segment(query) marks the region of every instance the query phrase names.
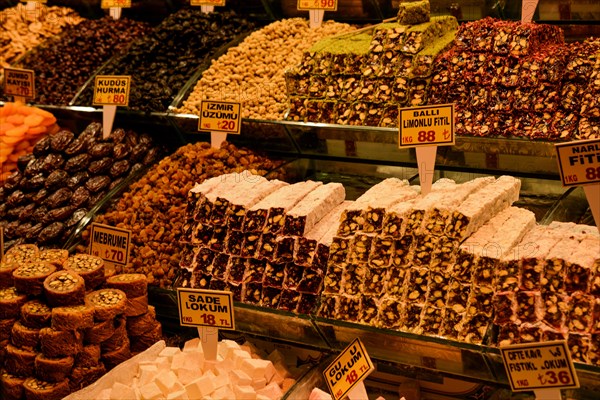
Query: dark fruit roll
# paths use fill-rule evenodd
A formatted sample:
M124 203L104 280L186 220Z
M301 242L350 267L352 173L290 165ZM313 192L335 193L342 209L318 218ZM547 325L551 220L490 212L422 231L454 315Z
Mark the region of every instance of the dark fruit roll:
M85 282L83 278L73 271L67 270L63 270L54 273L47 277L44 282L44 291L48 304L53 307L58 307L83 304L85 295Z
M86 290L92 290L104 283L105 275L105 271L104 262L101 258L85 254L78 254L68 258L64 265L65 269L73 271L80 275L85 281Z
M51 328L58 330L67 330L86 329L94 326L94 308L87 305L77 305L73 306L57 307L52 309Z
M15 286L18 292L33 296L39 296L43 291L43 282L47 277L56 271L56 267L48 263L40 262L31 262L21 266L13 271L13 275Z
M71 392L68 380L64 380L60 382L47 382L32 377L26 379L23 384L23 386L26 400L60 400L65 397Z
M35 360L35 368L36 376L45 381L50 382L60 382L68 378L73 367L75 361L74 357L70 356L54 358L47 357L40 353Z
M101 321L111 320L116 316L125 312L127 299L125 293L121 290L109 288L105 288L90 293L85 296L85 300L86 304L94 307L94 316L96 320Z
M147 277L143 274L121 274L110 277L106 281L106 287L122 290L126 294L128 298L136 298L147 294Z
M23 305L27 302L27 295L20 293L18 293L15 287L0 289L0 319L4 319L19 318L20 314L20 310Z
M44 327L48 325L50 321L52 311L50 307L45 303L40 300L31 300L24 304L21 308L21 320L22 324L31 328L40 328Z

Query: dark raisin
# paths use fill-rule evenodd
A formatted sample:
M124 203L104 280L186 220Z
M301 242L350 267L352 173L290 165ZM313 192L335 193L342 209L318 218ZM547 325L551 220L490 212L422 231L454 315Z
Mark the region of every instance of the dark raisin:
M49 196L46 200L45 203L50 209L57 208L69 202L71 198L73 193L70 189L66 188L60 188Z
M15 191L9 195L6 201L8 205L12 206L16 206L24 202L24 198L25 196L23 192L19 190Z
M80 186L73 192L73 196L71 197L70 204L74 206L75 207L79 207L86 203L89 199L90 195L90 193L85 187L81 186Z
M65 171L60 169L54 171L50 174L46 180L45 187L48 189L55 189L64 186L69 178L69 174Z
M107 188L110 183L110 179L108 176L102 175L100 176L96 176L89 179L85 184L86 189L87 189L92 193L97 193Z
M31 161L26 167L24 173L26 177L29 177L34 176L42 172L42 167L44 164L44 158L35 158L37 159Z
M31 153L29 153L18 158L17 162L17 166L20 171L23 172L28 164L31 160L35 159L35 156Z
M113 164L113 159L108 157L107 157L91 162L89 167L88 170L91 174L95 175L102 174L106 172L110 169Z
M38 238L38 242L41 244L45 244L49 243L61 235L65 227L64 223L60 222L54 222L40 231Z
M19 221L23 222L28 221L30 220L37 206L35 203L31 203L26 205L21 212L18 217Z
M46 137L43 137L34 145L33 150L33 154L37 157L42 157L46 155L50 151L51 145L51 138L48 136L44 136Z
M122 143L126 136L126 133L124 129L118 128L111 133L109 138L113 143L117 144Z
M44 205L43 205L36 208L31 217L32 221L42 223L44 220L45 216L48 212L48 207Z
M113 157L118 160L126 158L130 153L130 146L127 146L129 145L123 143L119 143L114 146L113 151Z
M100 143L96 144L90 148L89 153L94 159L98 159L109 156L112 153L113 145L109 143Z
M65 164L64 169L68 172L75 172L85 170L87 169L91 161L91 156L87 154L80 154L70 158Z
M45 200L48 196L50 192L47 189L43 188L36 193L32 199L32 201L38 205L45 201Z
M31 240L37 239L38 236L44 227L44 226L45 225L40 222L32 226L29 230L25 235L25 239L28 241L33 241Z
M24 179L21 184L21 187L26 190L36 190L40 188L45 187L44 186L46 179L44 175L45 174L40 173L36 175L29 178Z
M68 205L66 206L54 209L48 212L47 217L47 222L61 221L65 220L71 216L73 212L76 208L74 206Z
M70 156L75 155L76 155L85 151L86 149L86 145L87 141L84 139L80 137L78 137L71 142L69 146L65 149L64 153Z
M88 211L84 208L80 208L73 212L72 216L68 219L69 220L65 223L67 228L71 228L78 224L81 220L81 219L87 215Z
M73 189L81 185L86 181L88 180L90 176L88 172L86 171L81 171L76 173L67 180L66 185L69 189Z
M66 130L62 130L57 133L51 136L51 150L58 152L62 152L67 149L70 144L74 138L74 134L71 132Z
M128 160L122 160L115 162L110 168L110 173L109 171L110 176L115 177L117 177L125 174L128 172L130 168L130 164Z

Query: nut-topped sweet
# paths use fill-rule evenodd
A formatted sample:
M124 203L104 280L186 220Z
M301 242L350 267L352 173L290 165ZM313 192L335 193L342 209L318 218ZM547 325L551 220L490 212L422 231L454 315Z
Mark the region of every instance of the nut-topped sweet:
M107 279L106 284L107 287L121 290L126 294L128 298L134 298L146 295L147 293L147 277L143 274L138 274L134 273L132 274L121 274L113 276Z
M47 262L54 265L59 269L62 269L64 262L66 262L69 256L68 251L63 249L46 249L48 250L43 250L39 252L36 258L37 261Z
M95 256L84 254L78 254L68 258L63 267L67 270L73 271L80 275L85 280L85 286L87 290L92 290L103 284L105 277L105 272L104 261L100 258Z
M51 264L43 262L31 262L21 266L13 271L13 276L15 288L20 292L29 295L36 296L41 294L43 290L43 282L48 276L55 272L57 268Z
M92 292L85 296L85 303L94 307L94 315L96 320L103 321L109 320L120 314L124 313L126 308L126 296L124 292L118 289L106 288L107 289L102 289Z
M14 263L19 264L32 261L38 256L39 250L37 246L32 244L21 244L13 247L6 252L2 261L9 264L13 264Z
M49 305L54 307L80 304L84 302L85 290L85 283L83 278L76 273L70 270L64 270L53 273L44 280L44 292Z
M21 322L26 326L33 328L41 328L48 325L50 321L51 316L52 312L51 308L46 304L40 300L36 300L27 301L21 308Z
M62 307L56 307L52 309L51 324L51 328L58 330L65 330L86 329L94 326L94 308L88 305L82 304L80 305Z
M20 314L20 310L23 305L27 302L27 297L25 294L19 293L15 287L0 289L0 319L5 319L18 318Z
M18 264L1 261L0 264L0 288L6 288L14 286L14 281L12 275L13 271L18 268Z
M24 380L23 386L26 398L30 400L59 400L68 395L70 391L68 380L64 380L60 382L46 382L32 377Z

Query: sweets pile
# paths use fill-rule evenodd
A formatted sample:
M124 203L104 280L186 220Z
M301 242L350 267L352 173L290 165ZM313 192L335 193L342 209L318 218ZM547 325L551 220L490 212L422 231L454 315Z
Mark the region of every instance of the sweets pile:
M146 278L142 275L116 275L107 277L103 261L97 257L81 254L69 257L67 250L51 250L39 251L35 245L20 245L12 248L5 255L0 265L0 361L3 366L0 379L0 391L4 400L37 399L60 400L71 392L89 385L115 366L131 357L132 353L143 351L162 338L161 325L156 321L153 308L148 306Z
M56 118L50 113L44 110L17 102L7 102L0 109L0 182L4 181L10 173L16 169L19 157L32 152L34 146L44 135L57 133L60 129L56 123Z
M454 47L437 59L431 87L430 104L455 103L457 108L457 133L462 135L483 136L510 136L549 140L567 140L595 138L600 134L600 106L598 102L600 85L600 40L589 39L582 43L565 44L562 30L557 26L517 23L487 18L460 26Z
M117 381L110 387L101 389L95 398L99 400L122 399L179 399L183 400L208 398L219 399L237 399L280 400L283 395L295 382L287 367L282 354L276 350L267 355L257 350L252 344L248 343L241 346L229 339L218 342L217 360L206 360L202 346L198 338L186 342L182 350L177 347L165 347L155 359L141 361L132 367L136 369L136 376L132 382L121 383Z
M181 147L173 154L163 159L149 170L140 180L132 184L130 188L110 210L96 218L96 222L132 230L131 262L128 266L116 272L142 273L147 276L150 284L162 287L171 287L176 277L183 247L178 241L181 236L182 226L181 216L185 213L187 195L194 183L229 172L247 169L258 175L270 174L274 177L280 177L284 174L278 169L281 165L281 161L275 161L246 149L226 143L219 149L213 149L207 142L199 142ZM89 237L89 229L82 234L86 241Z
M33 153L29 153L19 158L17 164L18 168L6 178L0 189L0 225L4 227L5 243L6 248L23 243L33 243L48 247L62 245L83 217L111 190L129 176L154 161L158 153L149 136L116 128L106 140L102 138L102 126L98 123L92 123L79 136L67 130L62 130L44 137L33 146Z
M307 19L294 18L277 21L251 34L239 45L231 48L228 52L212 63L197 83L193 91L178 112L200 114L200 104L202 100L225 100L242 102L243 118L275 120L282 120L288 107L286 96L286 84L284 74L285 69L300 62L303 53L318 41L325 37L354 30L351 25L327 21L317 28L310 28Z
M346 201L343 186L335 183L324 184L310 181L288 184L242 173L225 175L205 181L190 191L183 238L186 248L181 265L184 286L232 291L235 300L260 306L301 313L315 313L319 316L419 334L436 335L471 343L482 343L496 339L491 330L494 322L500 327L499 341L524 342L565 338L577 362L598 363L600 308L600 238L593 227L555 222L548 227L536 226L534 213L511 205L519 198L520 181L509 176L480 178L461 184L445 179L437 181L428 195L421 197L419 188L392 177L374 186L355 201Z
M433 64L437 55L452 44L458 24L454 17L446 16L429 18L429 2L417 2L419 6L427 5L426 10L408 9L398 22L377 25L370 31L349 34L322 40L305 53L301 63L286 73L290 106L288 120L307 122L317 122L345 125L398 127L398 107L403 106L417 106L427 104Z

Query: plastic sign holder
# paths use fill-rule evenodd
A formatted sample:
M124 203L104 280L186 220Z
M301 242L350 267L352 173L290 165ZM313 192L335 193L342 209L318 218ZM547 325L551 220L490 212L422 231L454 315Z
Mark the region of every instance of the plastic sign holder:
M527 23L531 22L539 1L540 0L523 0L522 3L522 15L521 22L523 23Z
M434 175L437 150L438 145L454 145L455 141L454 125L455 117L454 104L445 104L419 107L399 108L399 133L398 144L400 149L409 148L415 148L421 186L421 195L427 195L431 190Z
M103 105L103 138L106 139L110 135L116 114L117 106L128 106L131 82L131 76L120 76L107 75L103 76L96 76L94 86L93 105Z
M109 13L112 18L116 20L120 18L122 13L122 8L131 8L131 0L101 0L101 8L105 9L109 9Z
M209 13L214 12L214 7L217 6L225 6L226 2L226 0L190 0L190 5L193 6L200 6L203 13Z
M199 131L209 131L211 134L211 146L214 148L220 148L221 144L226 140L228 134L240 134L241 130L241 103L237 102L217 101L202 101L201 106L201 110L198 128Z
M559 170L563 186L567 187L574 186L582 186L586 195L594 219L599 230L600 230L600 139L592 139L590 140L574 141L555 145Z
M89 254L101 258L105 261L106 265L113 268L117 266L126 267L129 261L131 238L131 231L97 223L91 223Z
M368 398L366 390L363 381L375 368L361 341L357 338L344 349L327 368L323 371L323 375L334 400L341 400L347 396L350 400L363 400Z
M35 99L35 73L33 70L12 68L4 68L4 94L7 96L13 96L14 101L25 103L28 98Z
M561 400L561 389L572 389L579 388L580 384L565 340L536 343L519 344L500 347L501 354L511 387L513 392L534 391L537 400Z
M298 11L309 11L309 20L311 28L316 28L321 26L324 18L324 11L337 11L338 5L338 0L298 0L297 7Z
M194 289L177 288L177 293L180 321L180 325L197 327L206 360L217 360L218 334L218 329L235 330L235 323L232 293L223 291Z

